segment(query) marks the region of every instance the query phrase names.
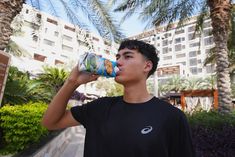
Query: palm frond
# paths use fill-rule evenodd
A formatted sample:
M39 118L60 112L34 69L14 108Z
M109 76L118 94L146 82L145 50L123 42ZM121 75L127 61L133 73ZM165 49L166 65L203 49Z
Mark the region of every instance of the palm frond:
M25 49L21 47L21 46L11 39L10 39L8 44L5 50L7 52L15 56L30 56L31 58L31 54Z
M139 18L143 21L147 21L147 23L146 27L157 26L161 25L162 24L166 24L169 26L172 22L176 21L180 21L178 23L178 27L176 28L180 28L184 23L187 20L196 13L201 6L204 1L200 0L173 0L175 1L169 0L146 0L148 1L140 0L126 0L123 2L114 9L114 11L123 11L121 12L127 11L125 16L124 14L124 19L128 18L129 17L135 12L140 10L141 12Z
M96 19L93 24L95 25L99 33L106 38L110 40L113 39L117 42L121 40L121 39L125 37L121 32L120 28L119 27L116 23L116 22L111 16L109 13L108 9L107 9L102 1L96 0L90 0L88 4L88 5L95 14ZM107 29L104 29L105 28Z
M47 4L47 11L48 11L53 15L57 17L61 17L65 14L70 22L74 24L79 26L81 28L89 30L89 27L81 20L84 20L82 16L83 16L79 10L80 10L85 14L92 25L96 28L98 32L101 36L110 40L118 41L125 37L122 33L119 27L116 23L114 19L112 19L110 14L109 13L108 9L107 9L103 6L105 5L102 1L96 0L91 0L87 1L83 0L78 1L76 0L60 0L56 2L55 2L51 0L46 1L38 0L29 0L25 1L27 2L37 9L41 8L42 4ZM59 8L63 13L58 12L57 6Z

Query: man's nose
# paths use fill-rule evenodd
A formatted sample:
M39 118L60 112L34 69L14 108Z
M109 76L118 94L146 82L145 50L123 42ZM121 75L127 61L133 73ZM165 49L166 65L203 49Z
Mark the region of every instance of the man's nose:
M122 65L122 62L120 57L117 61L116 59L117 65L118 67Z

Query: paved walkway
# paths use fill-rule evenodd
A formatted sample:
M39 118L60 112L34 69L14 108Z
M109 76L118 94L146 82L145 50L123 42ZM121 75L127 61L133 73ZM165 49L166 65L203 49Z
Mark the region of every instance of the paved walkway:
M84 144L85 134L85 129L81 126L76 126L78 127L73 127L70 129L70 133L69 134L71 135L69 139L69 141L63 152L59 157L83 157Z

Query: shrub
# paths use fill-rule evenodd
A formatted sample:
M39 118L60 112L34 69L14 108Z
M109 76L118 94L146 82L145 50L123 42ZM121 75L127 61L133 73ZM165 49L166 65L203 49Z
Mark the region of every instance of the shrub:
M208 113L206 112L200 112L196 113L191 116L188 117L192 132L192 137L194 146L198 157L226 157L233 156L235 153L235 119L235 111L231 114L223 115L218 112L213 111Z
M27 103L29 104L10 106L5 106L0 109L0 127L2 128L3 132L3 144L4 144L3 148L0 153L2 154L6 154L13 153L23 150L25 148L31 143L39 141L40 137L41 137L49 132L45 128L41 126L40 122L43 114L47 107L47 104L41 103Z

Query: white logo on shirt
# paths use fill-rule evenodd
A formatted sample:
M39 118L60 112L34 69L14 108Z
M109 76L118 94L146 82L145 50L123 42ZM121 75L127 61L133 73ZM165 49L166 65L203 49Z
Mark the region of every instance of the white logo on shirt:
M142 135L143 134L147 134L150 133L153 129L153 127L151 126L147 126L141 130Z

